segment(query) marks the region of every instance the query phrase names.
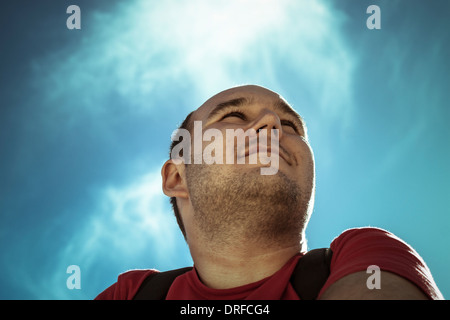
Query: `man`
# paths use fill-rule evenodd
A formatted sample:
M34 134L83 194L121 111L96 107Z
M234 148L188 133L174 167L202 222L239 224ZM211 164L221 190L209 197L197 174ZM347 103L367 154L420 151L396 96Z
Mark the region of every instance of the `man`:
M306 251L305 230L314 205L315 175L313 152L308 142L306 127L302 118L276 93L258 86L249 85L232 88L215 95L187 117L181 127L194 135L194 142L201 141L201 147L195 146L190 150L183 150L183 162L172 157L162 167L163 191L171 200L178 222L188 244L194 263L193 269L177 277L170 286L166 299L299 299L290 281L294 268ZM318 295L317 299L443 299L425 263L411 247L387 231L375 228L348 229L334 240L330 247L333 253L329 277ZM218 161L211 163L190 161L207 148L212 143L198 137L212 128L226 137L230 129L254 132L277 138L278 149L269 144L253 146L248 141L241 155L235 147L234 161L240 156L247 158L267 147L267 154L279 154L278 168L274 174L261 175L261 168L271 165L260 160L243 164L232 161ZM116 283L99 295L97 299L133 299L145 279L157 271L152 270L142 271L131 271L121 275ZM367 283L370 274L365 273L370 265L380 269L381 286L372 289ZM219 144L212 155L226 156L226 146L221 151ZM202 125L201 131L193 130L194 123ZM171 150L181 141L174 141Z

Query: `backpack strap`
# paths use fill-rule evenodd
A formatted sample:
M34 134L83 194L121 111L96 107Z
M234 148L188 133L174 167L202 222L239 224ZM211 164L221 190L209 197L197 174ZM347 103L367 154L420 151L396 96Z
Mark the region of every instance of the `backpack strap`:
M185 268L177 269L163 272L155 273L150 275L144 280L135 296L134 296L133 300L163 300L165 299L170 287L175 279L177 277L193 269L191 267L187 267Z
M315 249L308 252L300 259L295 268L291 277L290 282L297 293L302 300L314 300L317 296L328 277L330 272L330 266L332 255L331 249L327 248ZM175 278L191 270L193 267L189 267L152 274L145 279L133 299L136 300L164 300Z
M295 268L291 277L290 282L301 300L312 300L316 299L321 289L325 283L329 275L332 256L332 251L328 248L323 248L319 249L315 249L308 252L300 259Z

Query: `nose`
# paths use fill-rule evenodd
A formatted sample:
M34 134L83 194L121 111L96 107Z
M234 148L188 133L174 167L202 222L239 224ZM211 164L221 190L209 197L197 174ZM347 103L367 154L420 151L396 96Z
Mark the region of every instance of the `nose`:
M264 110L257 119L252 127L256 130L257 134L259 134L262 129L266 129L268 137L270 137L271 133L271 129L278 129L278 139L281 139L282 133L282 128L280 119L276 113L270 110Z

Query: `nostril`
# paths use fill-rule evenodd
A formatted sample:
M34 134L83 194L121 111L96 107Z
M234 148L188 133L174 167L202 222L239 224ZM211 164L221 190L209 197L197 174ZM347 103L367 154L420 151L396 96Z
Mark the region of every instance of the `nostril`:
M261 127L257 130L257 134L258 133L263 129L268 126L266 125L265 125Z
M275 128L273 128L272 133L275 137L279 137L279 129Z

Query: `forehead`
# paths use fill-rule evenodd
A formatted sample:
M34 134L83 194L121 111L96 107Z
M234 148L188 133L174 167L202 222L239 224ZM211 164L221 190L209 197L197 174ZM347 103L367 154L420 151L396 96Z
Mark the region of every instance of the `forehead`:
M193 113L193 120L201 120L206 119L210 112L219 104L233 99L244 98L256 103L265 103L272 104L275 102L282 100L279 94L265 88L259 86L251 85L246 86L242 86L229 89L221 92L217 94L209 99Z

